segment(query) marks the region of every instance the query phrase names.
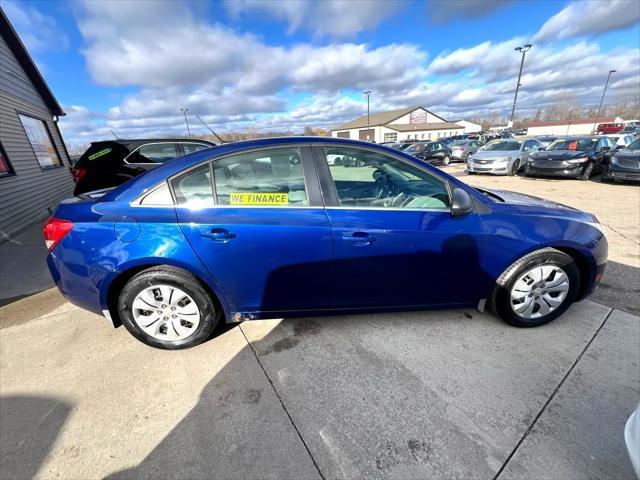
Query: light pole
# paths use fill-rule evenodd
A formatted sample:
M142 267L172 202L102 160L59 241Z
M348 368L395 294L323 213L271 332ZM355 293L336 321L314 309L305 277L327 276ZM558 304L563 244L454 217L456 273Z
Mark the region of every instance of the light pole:
M532 48L532 44L527 44L521 47L516 47L514 50L522 53L522 55L520 67L515 93L513 105L510 120L510 126L514 125L513 124L514 117L517 99L520 83L525 57L526 52Z
M612 74L617 72L617 70L610 70L608 73L607 79L604 88L600 103L594 121L593 131L596 131L596 126L601 109L603 103L610 78Z
M371 91L367 90L362 93L367 96L367 140L372 140L369 138L370 132L370 97Z
M190 130L186 113L189 109L187 108L182 108L180 109L183 113L187 129L188 134L188 138L190 138L191 137Z

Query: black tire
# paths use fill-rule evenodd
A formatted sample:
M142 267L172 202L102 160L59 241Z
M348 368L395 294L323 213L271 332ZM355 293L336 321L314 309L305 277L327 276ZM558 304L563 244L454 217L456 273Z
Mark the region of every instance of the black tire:
M589 162L585 169L585 170L579 178L583 181L588 181L590 178L593 172L594 168L593 162Z
M211 296L194 276L185 270L168 266L159 266L142 271L130 279L121 290L118 300L118 311L121 321L130 334L142 342L152 347L161 349L174 350L190 348L206 341L211 335L221 317ZM190 296L197 305L200 315L200 322L195 331L184 339L175 341L166 341L155 338L142 330L134 320L132 309L132 304L136 297L142 290L155 285L166 285L178 287Z
M580 274L573 258L564 253L552 248L546 248L526 255L506 269L504 273L497 280L491 300L492 307L498 316L508 324L519 327L534 327L543 325L552 321L562 315L576 299L580 282ZM536 265L554 265L562 268L569 280L569 290L563 302L554 310L547 315L531 319L519 316L513 311L510 301L510 293L515 283L522 274Z
M513 165L509 172L508 171L509 176L517 176L520 169L520 160L518 159L517 158Z
M467 174L470 175L474 175L478 172L471 171L468 171L467 169Z

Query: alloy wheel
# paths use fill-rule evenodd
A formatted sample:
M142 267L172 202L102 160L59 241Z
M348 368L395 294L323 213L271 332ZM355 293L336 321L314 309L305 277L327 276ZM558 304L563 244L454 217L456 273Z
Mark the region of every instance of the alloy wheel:
M132 304L133 319L140 329L149 335L159 340L168 341L179 341L185 339L194 333L199 325L201 316L198 306L191 296L175 286L165 285L154 285L143 290L136 296Z
M518 277L513 286L510 293L510 302L513 312L520 317L528 319L540 318L549 314L558 308L567 297L570 287L569 277L563 269L556 265L538 265L528 270Z

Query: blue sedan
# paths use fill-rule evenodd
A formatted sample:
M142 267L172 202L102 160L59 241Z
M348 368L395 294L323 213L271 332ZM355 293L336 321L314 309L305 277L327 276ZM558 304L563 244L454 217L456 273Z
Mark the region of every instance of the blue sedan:
M72 303L105 316L115 326L124 325L133 336L151 346L168 349L188 348L207 340L217 323L281 317L444 308L489 307L511 325L526 327L542 325L560 316L572 303L590 294L600 281L607 259L607 241L594 215L534 197L508 192L476 189L400 151L365 142L340 139L295 137L257 140L219 146L170 161L114 189L99 191L63 201L44 227L49 269L59 290Z

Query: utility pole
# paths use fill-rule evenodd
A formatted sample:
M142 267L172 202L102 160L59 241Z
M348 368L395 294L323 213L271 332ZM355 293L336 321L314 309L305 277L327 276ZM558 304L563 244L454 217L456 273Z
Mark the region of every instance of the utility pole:
M509 124L509 128L513 126L513 123L516 105L519 88L521 85L520 83L525 57L526 52L530 50L533 45L527 44L521 47L516 47L514 50L522 53L521 63L520 66L516 88L512 110Z
M598 119L603 103L610 78L612 74L617 72L617 70L610 70L608 73L607 79L604 88L600 103L594 121L593 131L597 133L596 129L596 125L598 121Z
M362 93L367 96L367 138L371 140L373 139L369 138L370 132L370 97L371 91L367 90Z
M188 138L191 138L191 135L187 117L186 112L190 109L186 108L182 108L180 109L183 113L184 117L188 134Z

